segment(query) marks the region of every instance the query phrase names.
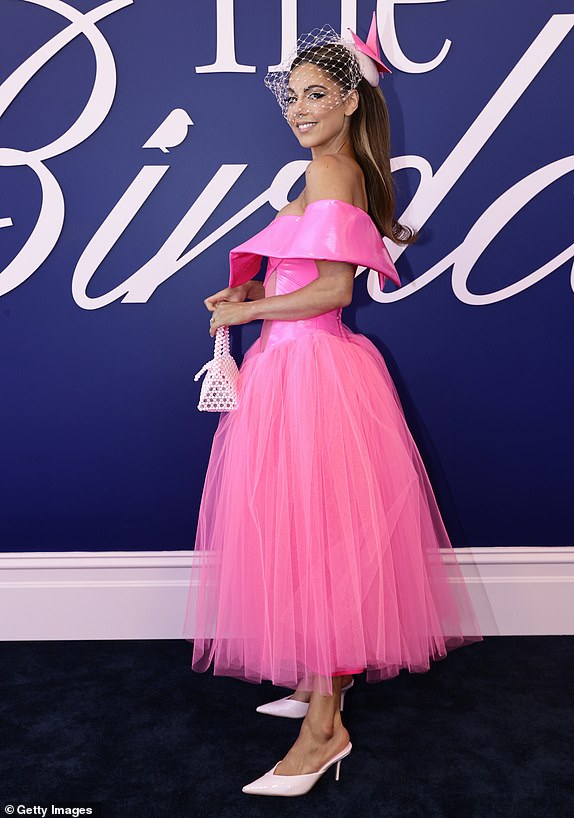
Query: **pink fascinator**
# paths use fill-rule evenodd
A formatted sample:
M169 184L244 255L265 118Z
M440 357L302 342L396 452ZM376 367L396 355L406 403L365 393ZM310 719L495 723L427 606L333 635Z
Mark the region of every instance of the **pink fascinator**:
M363 42L349 27L348 30L352 37L356 51L355 55L361 69L363 75L370 85L375 87L379 85L380 74L388 73L392 73L390 69L382 62L379 47L376 17L376 12L374 12L366 42Z

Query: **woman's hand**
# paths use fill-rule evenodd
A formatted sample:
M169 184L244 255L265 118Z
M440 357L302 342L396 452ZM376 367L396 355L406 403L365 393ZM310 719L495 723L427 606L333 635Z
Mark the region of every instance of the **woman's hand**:
M223 301L237 302L241 302L246 300L249 294L249 286L251 282L247 282L247 283L233 288L227 287L204 299L204 304L210 312L213 312L218 304Z
M229 301L221 300L214 309L211 317L209 331L213 338L218 327L224 325L235 325L247 323L253 320L253 302L247 302Z
M252 301L245 303L248 298L258 300L265 297L264 285L262 281L256 280L252 280L233 288L227 287L204 299L204 303L209 311L213 313L210 323L210 335L214 337L217 327L224 325L233 325L247 323L254 320Z

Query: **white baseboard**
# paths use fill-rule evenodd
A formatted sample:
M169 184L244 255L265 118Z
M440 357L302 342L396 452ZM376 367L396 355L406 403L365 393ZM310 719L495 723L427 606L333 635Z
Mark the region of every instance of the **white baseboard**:
M192 563L202 555L193 551L136 552L64 552L0 553L0 640L182 639L182 627ZM541 635L574 634L574 547L483 547L453 549L477 613L483 635Z

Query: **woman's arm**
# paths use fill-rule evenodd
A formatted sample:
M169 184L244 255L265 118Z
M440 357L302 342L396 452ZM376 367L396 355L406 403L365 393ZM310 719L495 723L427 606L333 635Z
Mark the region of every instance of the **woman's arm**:
M249 303L251 320L263 319L294 320L312 317L349 304L352 299L352 290L356 266L342 262L316 261L319 277L292 293L261 298Z
M235 287L227 287L204 299L204 303L208 310L213 312L219 303L226 302L243 302L249 299L255 299L264 298L265 292L263 282L254 279Z
M353 280L356 267L350 264L326 261L316 261L320 277L292 293L282 295L258 298L257 300L240 302L223 300L215 306L209 331L211 336L215 335L217 328L222 325L244 324L254 320L266 318L284 320L294 320L312 317L349 304L352 297Z

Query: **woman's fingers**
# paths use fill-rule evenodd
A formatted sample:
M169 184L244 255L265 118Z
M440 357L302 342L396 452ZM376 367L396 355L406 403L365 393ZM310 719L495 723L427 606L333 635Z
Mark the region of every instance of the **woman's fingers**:
M204 303L208 310L213 311L220 302L224 301L229 300L230 292L230 288L226 288L204 299Z
M217 307L219 303L226 302L233 302L233 303L245 301L248 295L249 289L247 285L239 285L233 288L227 287L220 291L204 299L204 303L207 309L212 313Z

